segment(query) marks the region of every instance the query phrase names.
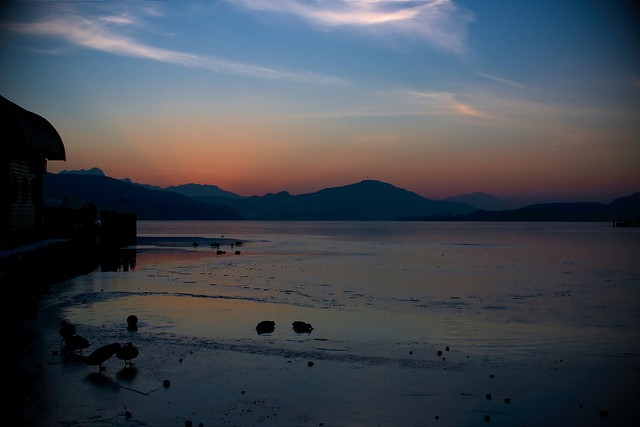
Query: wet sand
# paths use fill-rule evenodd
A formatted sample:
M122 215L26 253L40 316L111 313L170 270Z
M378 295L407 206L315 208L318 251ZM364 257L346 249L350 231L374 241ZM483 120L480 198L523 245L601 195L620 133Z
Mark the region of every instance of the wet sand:
M633 425L638 419L638 355L613 354L606 360L599 356L585 356L572 360L537 358L515 361L487 358L421 345L396 349L405 356L369 358L342 357L339 350L327 348L325 355L302 351L247 352L242 346L231 347L196 341L178 344L169 337L144 343L133 368L125 368L122 361L112 358L105 363L106 371L99 375L97 368L78 361L70 361L55 353L61 347L53 315L44 310L32 326L40 332L34 343L33 352L24 365L33 381L26 411L29 426L105 426L120 425L181 426L185 425L224 426L270 425L275 426L353 426L436 425L451 426L492 424L504 426L525 425Z
M406 312L381 314L377 325L363 311L342 309L340 299L333 304L325 286L317 286L318 301L326 300L324 305L271 304L264 294L268 282L298 280L298 275L312 276L313 255L304 272L283 273L282 265L291 265L291 254L273 254L232 264L232 254L222 270L205 278L216 297L193 295L205 272L189 275L181 268L208 259L209 253L166 250L149 251L134 274L119 272L105 274L103 279L81 280L58 283L42 298L35 318L23 322L26 350L19 363L27 388L25 419L27 426L442 426L636 425L640 420L640 354L621 347L604 352L600 346L592 352L550 347L513 352L481 346L448 336L446 324L438 334L436 322L445 323L477 308L480 314L490 312L502 325L501 310L466 293L448 291L437 300L448 304L432 304L422 322L433 322L433 337L410 339L414 331L400 329L421 305L411 299ZM123 361L114 357L106 361L103 374L80 358L64 357L58 326L62 316L78 320L78 331L93 343L84 356L103 343L132 341L141 349L133 368L126 368ZM315 329L309 334L296 334L289 323L297 318L311 322ZM276 319L276 331L258 336L254 328L257 321ZM127 330L126 315L135 309L141 320L137 331ZM349 289L350 302L374 309L364 296L353 297ZM260 267L261 285L256 277L246 278L248 269ZM290 285L281 294L298 299ZM256 286L233 295L248 282ZM185 331L177 319L187 319L189 326ZM165 306L165 312L154 317L155 308ZM177 292L165 293L166 282ZM570 340L572 329L568 328L565 337ZM379 332L364 329L379 326ZM501 332L507 340L511 331ZM387 339L397 332L397 340ZM514 326L505 320L505 328Z

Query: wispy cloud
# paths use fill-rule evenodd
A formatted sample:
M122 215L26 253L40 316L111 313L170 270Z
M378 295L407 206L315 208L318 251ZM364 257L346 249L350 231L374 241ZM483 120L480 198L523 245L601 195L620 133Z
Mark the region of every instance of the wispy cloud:
M448 92L428 92L408 91L408 96L418 101L421 106L428 112L432 114L451 114L465 116L484 118L494 118L491 114L481 111L470 105L457 100L455 94Z
M522 89L526 89L526 86L512 80L507 79L488 74L482 73L476 73L476 75L507 85L513 87Z
M410 89L400 89L383 91L362 93L353 92L352 102L343 103L339 107L328 110L321 110L310 112L300 112L295 114L296 116L333 117L398 117L402 116L411 117L448 116L455 118L467 118L498 119L495 115L485 110L480 110L471 103L460 101L458 95L450 92L434 91L421 91Z
M103 16L99 18L101 20L106 23L109 23L121 25L126 25L133 24L135 23L135 19L133 17L125 15L118 15L116 16Z
M325 29L338 28L346 28L366 29L380 34L401 36L407 38L418 38L447 51L460 52L465 50L466 28L472 17L470 13L459 9L451 0L318 0L314 1L304 0L232 0L236 4L240 4L251 10L295 16L311 24Z
M107 15L88 17L67 13L31 22L23 22L3 23L4 27L12 32L45 37L54 37L64 40L74 46L106 52L117 55L141 58L192 68L199 68L219 73L266 79L280 79L318 84L339 85L348 84L345 80L338 77L313 72L281 70L249 63L245 63L212 56L196 54L163 48L143 43L130 36L119 33L113 27L128 26L137 23L133 17L124 15L111 16Z

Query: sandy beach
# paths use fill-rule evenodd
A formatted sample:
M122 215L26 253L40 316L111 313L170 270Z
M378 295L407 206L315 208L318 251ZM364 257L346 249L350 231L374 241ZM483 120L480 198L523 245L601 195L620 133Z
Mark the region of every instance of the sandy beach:
M406 357L400 363L389 365L384 359L372 364L331 357L319 360L312 359L303 352L291 354L249 354L233 349L207 348L200 345L176 345L168 341L145 346L133 370L123 369L121 361L109 360L105 374L80 362L63 362L53 353L56 331L49 331L49 343L29 365L30 371L36 378L27 409L28 425L54 426L117 425L180 426L184 425L227 426L271 425L276 426L354 426L433 425L456 426L492 424L504 426L525 425L632 425L637 418L634 408L637 403L638 368L633 365L638 356L613 355L610 361L602 361L586 372L582 360L532 360L528 362L511 363L498 360L469 358L454 351L446 352L446 362L430 347L406 351ZM410 352L432 354L431 361L414 363ZM170 386L163 385L164 380L170 380Z
M578 297L568 284L550 300L535 302L537 297L511 296L508 300L521 305L520 322L505 318L511 307L484 294L479 297L465 286L400 298L398 292L388 299L380 289L366 295L355 280L338 295L336 284L345 273L322 273L329 260L334 265L362 244L344 241L330 254L326 246L313 253L306 247L288 251L246 244L238 256L230 252L217 258L204 248L139 247L134 268L129 271L97 272L52 285L40 301L36 317L23 323L27 351L19 364L28 384L24 418L27 426L481 426L548 426L633 425L640 420L640 356L632 346L620 346L615 334L595 339L591 352L580 343L584 329L563 321L526 321L541 307L563 319L563 304ZM141 350L131 369L114 356L106 361L104 373L80 357L66 356L58 329L62 317L71 320L92 345L82 352L85 357L98 347L113 342L132 342ZM370 253L357 253L347 264L359 272L359 264L381 277L391 264L380 262ZM402 250L406 261L392 260L397 270L387 273L408 282L426 272L397 273L415 262ZM458 264L479 256L474 246L455 248ZM276 321L274 332L259 335L254 326L263 319ZM296 319L312 323L312 333L296 333L290 324ZM538 344L536 336L543 328L555 328L553 341ZM441 245L419 253L427 259L445 258ZM637 275L632 279L615 299L636 294ZM127 329L126 317L134 312L140 319L137 331ZM525 342L529 333L531 346L512 344L519 336ZM477 335L494 338L490 344L472 340ZM612 269L608 274L614 278L629 271ZM599 304L612 304L612 297L603 297ZM636 309L638 302L627 302L627 308ZM386 256L397 256L387 245ZM393 302L407 309L388 308Z

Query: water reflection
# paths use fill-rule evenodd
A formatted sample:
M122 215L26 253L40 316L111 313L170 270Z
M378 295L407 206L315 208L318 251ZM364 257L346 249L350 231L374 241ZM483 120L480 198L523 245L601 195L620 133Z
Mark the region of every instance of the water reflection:
M98 267L98 271L109 272L119 272L134 271L136 266L137 254L137 249L119 248L114 248L112 249L104 250L101 254Z
M165 334L236 343L268 337L270 343L284 348L320 339L340 342L339 351L347 351L347 347L361 347L353 351L375 354L389 352L401 345L445 343L468 353L527 354L531 352L562 349L573 352L637 351L638 270L629 254L638 252L638 235L621 235L614 229L596 224L340 224L336 223L308 224L240 224L244 228L232 229L232 223L171 223L159 224L166 228L139 227L149 235L168 233L169 237L144 237L138 242L143 245L114 252L100 265L101 271L132 271L137 268L136 274L91 277L100 292L85 295L81 306L70 308L68 313L83 322L99 326L110 322L119 323L133 312L145 319L144 328L150 334ZM245 241L243 256L217 255L210 242L222 239L219 227L225 226L225 246ZM312 336L291 333L292 321L311 322L314 328ZM291 230L309 234L290 234ZM288 234L280 234L289 225ZM192 237L200 233L209 237Z

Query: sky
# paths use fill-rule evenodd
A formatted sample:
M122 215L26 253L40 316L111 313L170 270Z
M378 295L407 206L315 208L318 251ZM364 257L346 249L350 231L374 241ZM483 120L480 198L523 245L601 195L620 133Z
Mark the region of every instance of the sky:
M3 1L0 5L0 95L46 118L61 133L68 160L47 162L49 172L99 167L109 176L163 187L188 183L211 184L244 196L283 191L300 194L375 178L435 200L466 193L485 192L513 202L572 201L605 202L640 191L640 8L629 1L601 0L489 0L481 1L415 0L283 0L45 1Z

